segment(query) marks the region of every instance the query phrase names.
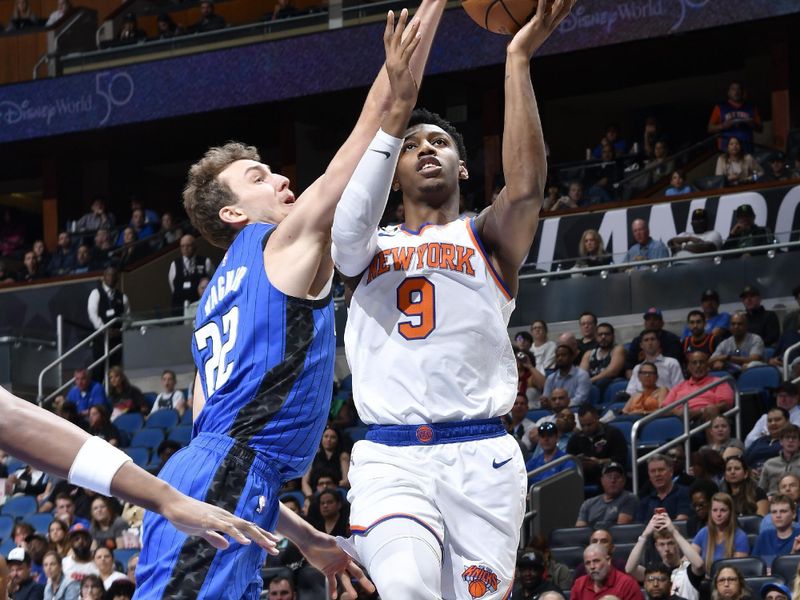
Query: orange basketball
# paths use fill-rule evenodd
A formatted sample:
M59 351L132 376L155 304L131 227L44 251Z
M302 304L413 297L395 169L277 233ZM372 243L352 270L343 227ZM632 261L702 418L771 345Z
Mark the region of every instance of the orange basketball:
M483 596L486 592L486 586L482 581L474 580L469 583L468 590L473 598L479 598Z
M462 0L462 6L468 15L481 27L498 34L513 35L535 14L538 4L538 0Z

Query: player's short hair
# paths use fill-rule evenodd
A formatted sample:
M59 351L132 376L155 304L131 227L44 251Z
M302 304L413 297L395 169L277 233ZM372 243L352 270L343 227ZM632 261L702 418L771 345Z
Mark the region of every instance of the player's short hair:
M201 159L190 167L186 185L183 192L183 204L192 224L210 243L222 248L228 248L239 231L220 219L219 212L224 206L235 204L238 199L230 187L218 179L218 175L231 164L239 160L252 160L260 162L260 156L256 148L235 142L229 142L222 146L210 148Z
M467 162L467 156L466 147L462 136L451 123L438 114L423 108L418 108L413 111L408 124L407 130L419 124L429 124L439 127L449 135L455 143L460 160Z

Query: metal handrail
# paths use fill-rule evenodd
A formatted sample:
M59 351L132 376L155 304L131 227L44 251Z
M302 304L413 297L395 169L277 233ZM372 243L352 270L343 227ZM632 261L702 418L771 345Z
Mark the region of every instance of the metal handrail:
M181 323L187 321L194 321L195 317L193 316L176 316L172 317L168 317L156 319L151 319L132 321L128 324L129 328L147 327L153 325L167 325L175 323Z
M124 321L122 317L116 317L111 320L79 342L69 350L62 354L52 362L44 367L39 373L38 382L38 391L37 398L40 405L63 391L74 382L74 377L62 384L47 396L44 396L44 376L47 372L60 365L67 359L100 335L105 336L105 351L103 356L92 363L88 368L92 369L97 366L102 362L107 360L110 355L121 350L122 344L117 344L113 349L109 349L108 330L112 327L120 324Z
M692 435L704 430L710 426L710 421L705 422L692 429L690 425L688 402L698 396L715 387L726 383L730 385L734 393L734 406L721 415L727 417L735 414L736 437L741 439L740 400L740 394L734 378L730 374L726 376L719 378L675 402L646 415L634 422L631 430L632 486L634 495L638 495L639 489L639 481L638 466L656 454L660 454L665 450L682 442L684 443L686 466L687 471L690 465L690 439ZM648 423L664 415L673 413L677 407L682 407L684 433L637 458L637 440L639 436L639 430Z
M783 355L782 365L783 375L783 381L789 381L789 361L788 361L790 353L796 349L800 348L800 342L797 342L786 349ZM796 382L793 379L792 382ZM800 377L797 379L800 380Z
M574 268L558 271L550 271L542 273L524 273L519 275L519 279L548 279L555 276L562 276L574 273L603 272L608 272L645 266L664 265L671 266L670 263L677 262L681 263L696 260L707 260L712 258L756 252L767 251L774 251L778 249L800 248L800 240L791 242L778 242L770 244L698 254L691 256L677 258L673 256L663 258L610 264L598 266ZM525 263L523 267L535 267L537 263Z
M527 473L527 477L530 478L569 460L573 460L577 470L582 477L583 475L580 459L582 455L565 454L565 455L547 463Z
M33 345L43 347L56 348L57 346L56 342L49 340L44 340L35 338L16 336L0 336L0 343L7 343L20 344L24 343L29 345Z

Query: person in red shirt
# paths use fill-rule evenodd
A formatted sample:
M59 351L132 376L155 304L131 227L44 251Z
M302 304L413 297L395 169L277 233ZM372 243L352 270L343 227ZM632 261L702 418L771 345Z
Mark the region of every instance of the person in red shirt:
M623 600L644 600L639 584L630 576L613 567L607 548L599 544L591 544L584 550L584 564L587 574L576 579L571 589L570 600L598 600L604 596L611 595Z
M693 352L687 356L687 366L690 377L685 381L672 388L664 401L664 406L675 403L703 387L719 379L709 376L709 355L703 352ZM733 392L730 386L726 384L722 384L708 390L688 401L690 419L708 421L733 405ZM675 408L675 414L680 416L683 409L681 405Z

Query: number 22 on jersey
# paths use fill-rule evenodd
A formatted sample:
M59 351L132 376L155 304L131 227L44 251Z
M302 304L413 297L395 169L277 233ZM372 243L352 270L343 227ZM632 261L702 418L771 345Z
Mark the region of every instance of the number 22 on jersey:
M408 316L408 320L398 322L398 331L406 340L418 340L427 338L436 326L435 299L435 286L426 277L418 276L405 279L397 288L397 307L403 315Z
M234 361L227 362L228 354L235 345L237 336L239 312L238 306L234 306L221 317L222 331L217 323L213 321L206 324L194 333L198 350L203 352L210 344L211 356L203 364L206 386L206 398L210 397L218 389L228 381L234 369Z

